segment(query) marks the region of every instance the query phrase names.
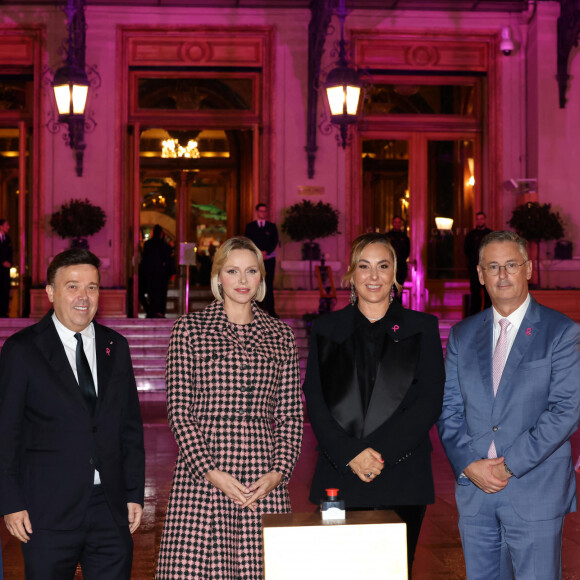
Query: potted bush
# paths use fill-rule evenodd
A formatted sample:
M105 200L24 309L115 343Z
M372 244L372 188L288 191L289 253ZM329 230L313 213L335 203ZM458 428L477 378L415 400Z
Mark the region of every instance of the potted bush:
M285 217L281 225L281 230L294 241L301 241L305 242L302 249L302 258L310 261L310 286L312 290L312 260L321 258L319 245L313 241L338 234L339 212L329 204L321 201L314 203L308 200L302 200L302 202L293 205L286 209Z
M61 205L60 209L52 214L50 224L54 231L63 239L71 238L71 247L80 247L88 249L88 242L86 238L100 231L106 223L106 214L101 208L90 203L88 199L73 199Z
M562 220L558 212L551 212L551 204L541 204L537 202L528 202L517 207L513 210L511 219L507 223L516 230L517 233L523 237L529 242L535 244L536 250L536 257L537 285L541 288L540 279L540 241L558 240L564 236L564 230Z

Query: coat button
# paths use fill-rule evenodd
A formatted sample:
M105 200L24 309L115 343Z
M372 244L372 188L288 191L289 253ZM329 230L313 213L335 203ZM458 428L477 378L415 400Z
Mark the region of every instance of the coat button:
M493 426L492 429L493 432L497 432L499 429L499 427L497 426Z
M90 465L94 465L94 461L92 457L91 457L89 461Z

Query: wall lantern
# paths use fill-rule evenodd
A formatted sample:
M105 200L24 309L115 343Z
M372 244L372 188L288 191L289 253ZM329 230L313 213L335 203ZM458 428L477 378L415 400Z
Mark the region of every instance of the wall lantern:
M84 139L85 130L93 130L96 125L93 119L88 119L85 110L90 86L97 88L100 84L100 76L94 68L90 68L88 73L85 65L86 39L85 0L66 0L63 9L67 17L67 25L68 39L64 41L65 46L61 49L66 55L64 65L56 70L51 83L54 94L58 115L57 122L49 122L48 129L55 133L60 129L60 125L67 125L68 133L65 137L66 144L73 150L75 158L75 168L77 176L81 177L83 173L83 162L86 145Z
M452 233L453 224L454 220L452 218L440 217L435 217L436 227L439 232L443 235L450 233Z
M85 71L77 67L67 66L63 66L56 71L53 82L53 88L59 116L59 122L67 122L72 116L79 115L84 116L86 103L88 94L89 82Z
M331 115L331 123L338 126L340 134L339 142L344 150L348 141L348 129L349 125L356 123L360 104L363 85L358 71L349 65L346 53L346 43L344 39L344 23L347 13L344 0L340 0L336 13L340 23L340 36L337 66L329 72L323 84L325 89Z

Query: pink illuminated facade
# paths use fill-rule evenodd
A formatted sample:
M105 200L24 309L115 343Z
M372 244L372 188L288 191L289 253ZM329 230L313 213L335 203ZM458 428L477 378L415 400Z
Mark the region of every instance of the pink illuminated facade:
M86 63L97 70L101 85L90 92L87 111L97 126L86 134L82 177L76 175L74 156L63 138L65 130L50 132L54 109L50 75L63 63L58 51L66 32L65 14L55 4L3 3L0 14L0 216L10 219L21 281L18 308L26 313L28 288L42 285L48 260L70 244L51 232L50 214L70 198L87 198L107 213L107 227L90 239L90 248L104 260L102 286L124 290L127 315L137 315L137 269L141 244L157 222L175 243L195 243L201 250L243 230L259 200L270 205L271 219L281 224L285 208L303 199L328 202L340 210L340 235L319 242L339 278L344 271L349 242L361 232L388 229L394 214L404 217L412 243L407 294L413 307L435 308L443 293L465 292L467 278L462 244L478 210L486 211L490 228L504 229L514 207L527 199L551 203L564 219L566 235L580 259L580 205L576 191L580 178L580 163L576 161L580 128L580 59L571 51L565 108L560 108L557 75L557 25L562 5L555 1L530 2L516 11L462 11L359 8L355 5L345 22L352 62L370 74L364 110L345 150L337 145L336 131L329 127L321 90L314 116L316 150L309 162L306 150L309 113L309 24L313 15L304 1L299 8L264 2L258 7L148 6L126 3L92 4L86 7ZM300 244L285 240L278 253L277 290L308 288L307 273L300 259ZM540 248L548 272L547 285L580 287L580 260L552 262L553 243ZM333 17L321 61L322 76L333 67L339 26ZM163 141L188 149L192 156L163 156ZM454 219L449 234L436 229L435 216ZM509 55L503 53L506 37L514 44Z

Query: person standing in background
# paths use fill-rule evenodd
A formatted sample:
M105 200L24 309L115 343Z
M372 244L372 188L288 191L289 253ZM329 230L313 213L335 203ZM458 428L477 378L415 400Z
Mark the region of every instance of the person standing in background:
M479 261L479 249L482 241L485 236L492 231L486 225L486 214L481 211L476 213L475 220L476 227L467 234L464 243L464 251L467 258L469 275L471 300L469 312L470 315L478 313L482 310L482 292L483 294L483 307L488 309L491 305L491 301L486 289L480 282L477 268Z
M6 219L0 219L0 318L8 317L10 292L10 269L12 265L13 257L13 249L11 240L8 234L10 226Z
M165 234L161 226L157 224L153 229L152 237L144 243L142 258L139 272L141 277L140 286L147 299L147 318L164 318L167 306L167 296L169 280L175 272L174 260L171 247L165 240Z
M276 224L267 220L268 214L268 209L265 203L260 203L255 207L257 219L247 224L245 231L245 236L253 241L262 253L263 257L266 274L265 282L266 284L266 294L260 306L272 316L276 318L278 317L275 311L274 296L274 281L276 262L276 249L278 245L279 237L278 230Z
M404 228L404 220L399 216L397 215L393 217L392 224L392 229L386 233L387 238L396 253L397 261L397 272L396 279L398 284L402 287L407 277L408 269L407 261L410 254L410 241Z

